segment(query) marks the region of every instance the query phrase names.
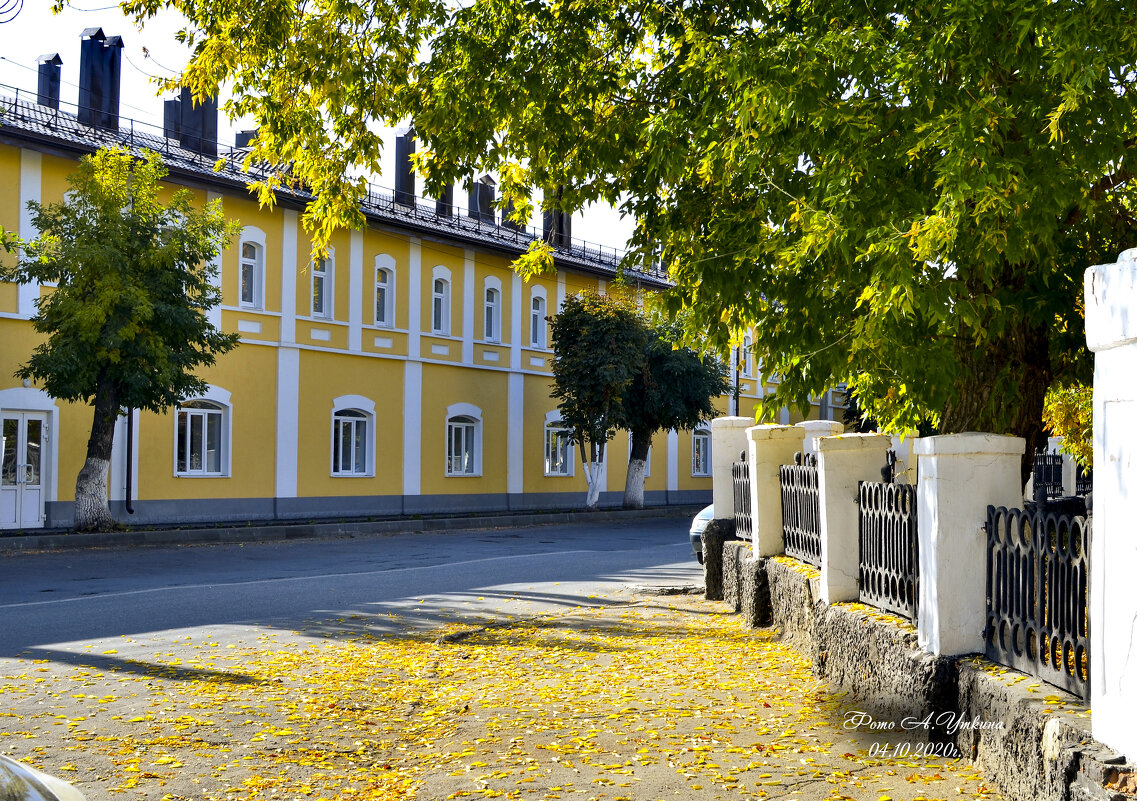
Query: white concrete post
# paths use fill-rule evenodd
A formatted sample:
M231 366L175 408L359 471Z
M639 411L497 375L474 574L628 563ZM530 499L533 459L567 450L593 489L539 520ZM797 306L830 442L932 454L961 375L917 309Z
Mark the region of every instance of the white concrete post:
M1093 526L1090 556L1089 651L1093 737L1132 759L1137 759L1137 663L1137 594L1132 590L1137 569L1137 541L1132 528L1137 515L1137 314L1137 250L1123 251L1117 264L1091 267L1085 273L1085 316L1088 347L1095 353L1093 396Z
M897 435L891 435L891 448L895 453L897 458L895 466L894 481L899 484L914 485L916 481L917 469L917 459L914 449L920 438L912 431L903 436Z
M753 542L754 555L763 557L782 554L784 550L780 477L780 465L793 463L793 455L802 449L802 430L795 426L759 425L747 429L746 434L749 440L749 462L751 486L751 506L754 523Z
M822 437L835 436L843 433L844 429L843 424L837 421L823 420L807 420L795 424L799 428L804 429L802 454L818 454L817 442Z
M879 481L891 442L888 436L877 434L846 434L818 439L821 552L821 597L827 604L857 600L859 596L859 531L858 484L862 481Z
M1023 438L981 433L965 433L921 438L914 448L920 462L917 489L920 584L918 618L919 643L926 651L938 655L954 655L983 652L986 611L985 567L986 561L986 535L984 531L987 506L1021 507L1020 465L1026 442Z
M715 519L733 519L735 514L732 466L747 450L748 444L745 431L754 424L754 419L749 417L719 417L712 420L711 424L712 446L712 500Z

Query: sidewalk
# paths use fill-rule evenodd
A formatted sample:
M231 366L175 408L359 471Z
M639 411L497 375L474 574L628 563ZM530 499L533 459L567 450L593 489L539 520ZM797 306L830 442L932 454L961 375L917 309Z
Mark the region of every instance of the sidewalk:
M78 534L56 529L39 533L20 533L0 534L0 554L23 551L54 550L151 545L183 545L345 537L435 531L473 530L674 517L691 519L702 507L698 505L675 505L644 508L640 510L608 509L589 512L581 510L470 515L447 515L374 519L350 519L315 522L309 521L263 524L254 522L216 527L142 528L103 533Z

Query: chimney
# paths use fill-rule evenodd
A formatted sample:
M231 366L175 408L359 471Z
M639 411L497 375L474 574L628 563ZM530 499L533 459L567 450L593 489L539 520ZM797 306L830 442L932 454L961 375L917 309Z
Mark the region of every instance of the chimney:
M521 232L526 231L526 226L524 222L515 222L511 217L514 210L514 206L511 200L507 200L502 213L502 219L501 226Z
M555 247L571 247L571 214L554 207L546 207L543 213L543 241ZM553 199L559 204L563 195L564 186L558 186L553 194L550 190L545 193L546 201Z
M436 212L439 216L448 217L454 216L454 206L453 199L454 189L453 184L447 184L443 191L436 201Z
M415 151L415 142L412 128L407 128L397 133L395 140L395 203L411 206L415 206L415 176L413 171L411 158Z
M181 108L179 138L181 146L187 150L216 158L217 154L217 136L218 118L216 98L208 98L198 102L194 100L191 90L184 86L181 91L180 104Z
M245 149L250 147L252 142L257 137L258 129L239 131L235 137L235 147L238 149Z
M58 53L41 55L37 60L38 72L37 104L58 110L60 97L61 69L62 61Z
M101 28L89 28L84 30L81 37L79 96L78 120L83 124L117 130L119 118L119 98L121 70L122 38L118 36L106 38Z
M180 139L181 119L181 100L177 98L165 100L163 106L163 132L166 139L176 140Z
M491 224L495 222L495 212L493 205L495 197L496 183L492 177L486 174L472 184L468 197L468 216L481 222L486 222Z

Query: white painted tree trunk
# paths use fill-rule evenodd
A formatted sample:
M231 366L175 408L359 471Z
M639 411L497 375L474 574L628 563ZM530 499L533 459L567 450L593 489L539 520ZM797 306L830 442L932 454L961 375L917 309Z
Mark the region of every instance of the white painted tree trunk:
M75 504L75 525L77 529L86 531L111 529L116 522L109 512L107 488L107 480L110 462L106 459L88 456L77 478Z
M642 509L644 505L644 483L647 461L643 459L633 457L629 461L623 504L624 508Z
M597 508L601 489L602 467L602 463L598 462L585 462L584 466L588 489L587 490L586 508L591 509Z

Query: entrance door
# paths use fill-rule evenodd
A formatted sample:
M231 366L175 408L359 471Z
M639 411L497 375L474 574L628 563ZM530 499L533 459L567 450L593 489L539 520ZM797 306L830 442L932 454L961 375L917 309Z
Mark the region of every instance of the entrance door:
M34 528L43 526L45 497L43 484L46 423L46 414L33 412L22 413L5 411L0 417L0 434L3 438L2 455L0 462L0 528Z

